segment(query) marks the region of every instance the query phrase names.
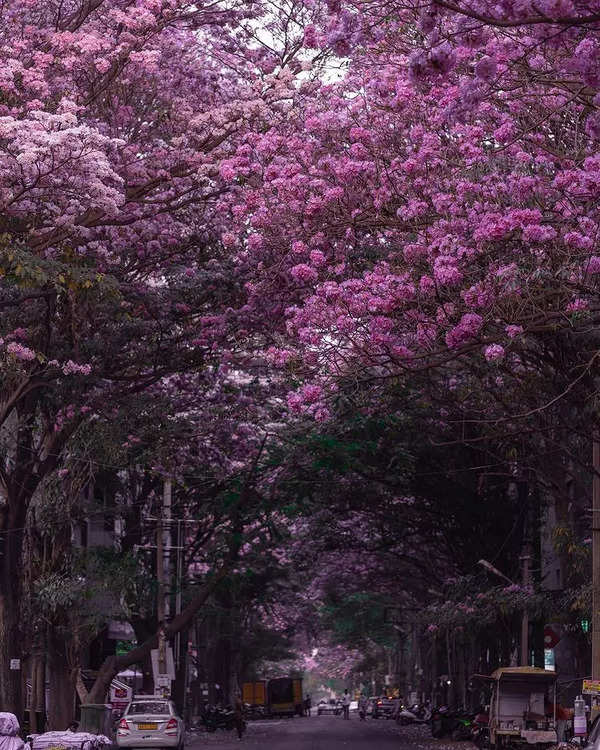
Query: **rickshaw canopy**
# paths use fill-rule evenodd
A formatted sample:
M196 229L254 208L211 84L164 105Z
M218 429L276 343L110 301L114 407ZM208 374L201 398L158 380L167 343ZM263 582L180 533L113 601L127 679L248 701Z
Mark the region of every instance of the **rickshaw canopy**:
M504 667L497 669L490 675L475 674L470 679L488 682L514 682L522 680L525 681L538 681L547 685L555 684L557 677L556 673L551 671L535 667L523 666L519 667Z
M509 681L513 682L522 679L527 681L532 680L553 684L557 680L557 676L555 672L534 667L505 667L495 670L492 674L492 678L498 681Z

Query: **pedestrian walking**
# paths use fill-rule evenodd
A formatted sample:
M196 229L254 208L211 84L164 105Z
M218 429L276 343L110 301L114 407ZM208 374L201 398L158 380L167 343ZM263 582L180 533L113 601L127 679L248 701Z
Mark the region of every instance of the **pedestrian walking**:
M349 713L350 707L351 697L347 689L345 689L342 699L343 715L344 719L349 719L350 717Z
M311 714L312 703L310 694L308 692L305 697L304 704L304 710L305 716L310 716Z
M234 708L234 723L238 736L238 741L241 741L242 739L245 728L245 724L243 712L243 704L241 694L237 694L235 699Z
M368 704L367 697L361 692L358 703L358 709L359 719L362 721L366 721L366 717Z

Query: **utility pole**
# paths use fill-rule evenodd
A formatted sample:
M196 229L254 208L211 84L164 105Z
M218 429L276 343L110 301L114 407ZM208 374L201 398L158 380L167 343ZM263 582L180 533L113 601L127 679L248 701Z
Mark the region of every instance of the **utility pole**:
M182 592L183 560L183 554L185 523L180 519L177 520L177 539L176 562L176 583L175 606L175 617L181 613L182 605ZM181 651L181 633L177 633L175 637L175 650L177 669L180 665Z
M522 614L521 629L521 643L520 666L528 666L529 660L529 616L525 607ZM531 570L530 566L531 558L531 547L528 541L525 541L520 559L522 564L522 585L524 590L527 590L531 581Z
M519 483L518 494L524 504L525 510L522 544L520 557L521 567L521 585L526 592L531 584L532 538L532 531L534 524L532 513L532 488L530 476L526 481L523 480ZM521 621L520 666L529 666L529 617L526 607L524 607Z
M170 478L166 478L164 482L163 501L163 541L164 559L163 563L164 575L164 579L167 584L167 590L164 597L165 605L165 616L168 621L171 614L171 603L170 599L171 583L171 560L172 538L171 524L172 522L172 482Z
M171 480L167 478L164 482L163 491L163 503L157 518L156 533L157 559L156 558L157 578L157 610L159 631L158 638L158 676L167 674L167 662L165 629L166 625L165 596L164 586L165 580L165 568L163 522L163 516L167 507L170 508L171 500Z
M593 602L592 623L592 680L600 680L600 436L596 430L593 436L593 492L592 515L592 567Z

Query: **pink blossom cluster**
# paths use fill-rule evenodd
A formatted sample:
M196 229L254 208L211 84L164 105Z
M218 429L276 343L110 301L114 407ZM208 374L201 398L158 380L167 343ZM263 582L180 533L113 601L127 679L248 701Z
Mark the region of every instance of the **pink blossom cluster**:
M354 45L361 53L349 57L348 74L337 82L320 87L292 113L284 128L273 128L257 139L248 139L237 157L249 186L229 201L237 219L245 218L238 238L260 270L248 285L248 306L258 314L286 315L284 349L306 365L306 381L287 398L292 412L316 414L325 394L329 400L339 383L390 377L470 354L490 364L490 388L510 382L497 371L518 362L512 352L530 345L532 332L544 314L559 305L565 326L594 307L596 266L595 246L600 238L600 214L589 201L600 196L600 159L594 138L581 138L577 129L566 127L564 144L557 152L551 127L563 128L565 107L587 119L597 90L586 91L588 104L572 102L547 72L573 76L595 90L598 60L596 30L552 25L561 12L576 19L584 4L555 2L498 6L489 0L476 0L471 12L502 20L502 27L486 21L476 30L475 16L429 3L359 3L343 0L321 25L313 24L306 33L307 46ZM422 29L423 37L417 45L405 35L411 23ZM537 78L522 77L523 55ZM314 387L322 389L316 402L313 398ZM389 22L378 24L380 12ZM251 237L260 230L260 243Z
M62 367L62 372L66 375L76 374L89 375L91 372L92 368L90 364L80 364L75 362L69 359Z
M30 361L35 360L36 356L35 352L31 349L14 341L7 344L6 349L7 353L13 356L17 359L23 361Z

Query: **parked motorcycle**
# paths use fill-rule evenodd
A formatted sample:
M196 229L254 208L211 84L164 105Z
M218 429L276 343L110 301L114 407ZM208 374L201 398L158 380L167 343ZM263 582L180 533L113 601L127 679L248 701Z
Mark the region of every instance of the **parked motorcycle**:
M410 707L401 706L396 716L396 722L400 725L420 724L429 722L431 718L431 711L424 705L415 704Z
M244 707L244 718L251 721L258 720L262 720L267 718L267 712L264 706L251 705L245 704Z
M432 710L431 725L431 733L434 738L441 738L451 731L449 728L450 724L449 709L447 706L440 706Z
M474 720L474 715L461 708L454 710L450 710L446 705L432 710L431 725L432 736L439 739L450 735L454 740L464 740L471 739L472 733L472 727Z
M473 736L474 718L471 716L463 715L465 716L456 716L455 721L455 726L451 733L452 740L457 741L466 741L471 740Z
M490 747L489 720L489 714L484 710L480 710L475 716L473 723L471 741L481 750L483 750Z
M235 728L235 717L233 709L230 707L222 708L214 706L207 706L201 718L203 724L208 732L214 732L218 729L231 730Z

